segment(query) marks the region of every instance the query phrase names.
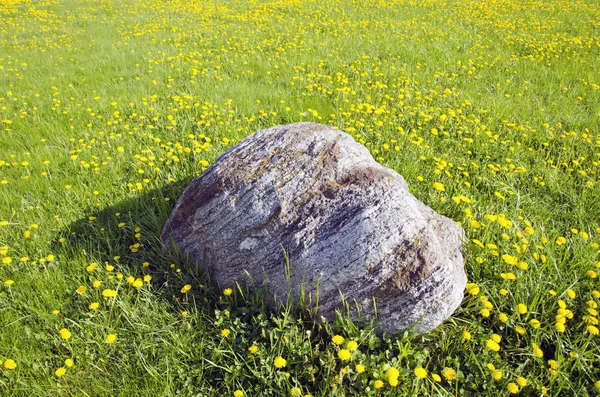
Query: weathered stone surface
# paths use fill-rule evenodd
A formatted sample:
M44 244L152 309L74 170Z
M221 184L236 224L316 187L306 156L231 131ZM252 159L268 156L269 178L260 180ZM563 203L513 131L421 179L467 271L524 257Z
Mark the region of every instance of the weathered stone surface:
M335 309L340 307L340 291L351 307L359 307L363 318L372 318L374 314L373 299L376 303L377 325L382 330L394 333L416 323L418 332L430 331L451 315L461 302L466 281L460 249L463 230L455 222L436 213L409 193L406 182L399 174L376 163L366 148L355 142L351 136L328 126L311 123L299 123L272 127L253 134L225 153L185 190L163 229L162 240L167 244L173 244L199 262L222 287L249 282L249 274L257 286L263 285L266 276L270 291L285 297L288 291L282 246L289 256L291 293L298 294L302 285L314 297L318 283L319 314L329 319L335 318Z

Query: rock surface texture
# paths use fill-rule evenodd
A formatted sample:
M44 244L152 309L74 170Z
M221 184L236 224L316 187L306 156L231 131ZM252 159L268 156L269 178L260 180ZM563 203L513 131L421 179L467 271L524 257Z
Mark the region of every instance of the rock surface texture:
M461 252L462 228L450 219L438 214L410 194L405 180L397 173L376 163L366 148L355 142L351 136L328 126L311 123L299 123L272 127L253 134L225 153L184 191L163 230L162 239L166 245L173 244L203 267L222 287L251 282L258 287L267 283L270 292L286 298L289 288L296 298L302 288L314 298L318 288L318 314L330 320L335 318L335 309L341 307L340 292L351 309L359 308L362 319L372 319L377 313L376 324L380 330L395 333L414 324L418 332L426 332L436 327L452 314L462 300L466 279ZM289 256L289 284L287 280L283 248Z

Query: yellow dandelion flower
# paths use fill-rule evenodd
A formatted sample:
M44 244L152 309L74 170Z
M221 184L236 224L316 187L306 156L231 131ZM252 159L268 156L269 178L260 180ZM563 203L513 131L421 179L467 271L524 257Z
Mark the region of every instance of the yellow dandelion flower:
M355 369L356 372L359 373L359 374L364 372L365 371L365 367L361 364L356 364Z
M346 349L342 349L338 351L338 356L341 360L345 361L350 360L351 356L351 354L349 350Z
M99 303L97 302L93 302L91 303L90 303L88 307L90 310L94 310L98 309L99 305Z
M187 284L182 287L180 292L183 293L187 293L190 289L191 291L192 286L188 284Z
M427 372L424 368L420 367L416 367L414 371L415 376L420 379L425 379L427 376Z
M287 364L287 362L283 357L279 356L274 359L274 366L279 369L284 368Z
M258 346L254 344L248 348L248 351L252 354L256 354L258 352L259 348L259 346Z
M228 288L224 289L223 293L225 296L229 296L232 295L233 291L231 288Z
M231 331L229 329L225 328L226 329L221 330L220 334L221 336L226 338L230 336L231 335Z
M464 332L463 330L463 339L467 341L471 339L472 336L470 332L465 330Z
M63 367L59 367L55 372L55 375L58 377L65 375L66 371L67 370Z
M244 395L243 391L239 390L235 390L233 395L235 396L233 397L243 397Z
M332 342L337 345L342 345L344 341L344 337L343 337L340 335L334 335L332 338Z
M519 392L519 388L517 384L510 382L507 386L508 391L512 394L516 394Z
M76 289L76 293L81 295L85 294L86 290L87 292L87 287L83 286L80 286Z
M441 382L442 379L441 379L440 375L433 373L431 376L434 381L437 382Z
M398 370L394 367L390 367L386 372L385 374L388 379L391 378L398 378L399 376L400 375Z
M526 305L521 303L519 303L516 308L517 312L520 314L526 314L528 311L528 309Z
M108 334L105 338L105 342L108 344L112 344L116 341L117 337L115 334Z
M576 292L574 290L570 289L568 290L567 291L567 295L570 297L568 298L575 299L576 297Z
M382 381L378 379L379 380L375 380L374 384L374 388L377 389L381 389L384 385L383 381Z
M17 366L17 365L15 361L11 359L6 359L3 364L4 368L10 370L14 370Z
M436 182L434 182L433 185L434 189L444 192L445 191L445 187L442 183Z
M487 348L495 352L499 351L500 349L500 345L496 342L493 340L490 339L486 341L486 344Z
M358 343L356 341L350 340L352 341L348 341L346 347L347 345L348 350L353 351L355 351L358 347Z
M69 358L64 361L65 365L70 368L71 367L74 365L74 361L73 360Z
M72 335L70 331L68 329L64 328L63 328L59 330L59 334L61 338L66 340L70 339Z
M599 329L593 325L589 325L586 327L586 331L592 335L598 335L599 333Z
M565 244L567 240L563 237L561 236L556 239L556 244L559 246L561 246Z
M528 383L527 379L521 376L516 379L517 384L521 387L526 387Z
M466 286L466 290L470 295L474 296L478 295L480 291L480 288L477 284L473 283L467 283Z
M454 369L450 368L445 368L442 370L442 374L446 380L451 381L455 379L456 377L456 372Z

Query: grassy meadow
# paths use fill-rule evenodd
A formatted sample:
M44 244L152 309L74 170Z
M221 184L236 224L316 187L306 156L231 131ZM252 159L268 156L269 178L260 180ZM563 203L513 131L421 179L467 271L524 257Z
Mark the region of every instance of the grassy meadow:
M380 396L453 395L600 396L600 340L598 318L600 293L600 3L593 0L331 0L327 2L290 0L0 0L0 396ZM224 151L258 129L299 121L327 123L352 135L369 149L378 162L403 174L415 196L465 228L464 258L469 282L462 305L446 322L429 334L380 335L341 316L335 324L316 325L305 310L289 306L273 312L245 288L221 290L174 253L162 249L158 234L183 189Z

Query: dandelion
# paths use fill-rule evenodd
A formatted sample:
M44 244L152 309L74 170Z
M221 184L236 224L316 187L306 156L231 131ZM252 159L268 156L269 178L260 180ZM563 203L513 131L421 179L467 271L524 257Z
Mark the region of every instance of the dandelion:
M187 284L182 287L180 292L183 293L187 293L192 288L191 285Z
M61 338L66 340L70 339L72 335L70 331L68 329L64 328L63 328L59 330L59 334Z
M274 359L274 366L279 369L284 368L287 364L287 362L283 357L279 356Z
M55 375L58 377L65 375L66 371L67 370L63 367L59 367L55 372Z
M301 396L302 393L300 388L296 387L295 387L290 390L290 396L297 397Z
M456 377L456 372L454 369L450 368L445 368L442 370L442 374L446 380L451 381L455 379Z
M441 379L440 375L433 373L431 376L434 381L437 382L441 382L442 379Z
M566 242L566 238L565 238L561 236L556 239L556 244L559 246L561 246L565 244Z
M539 358L543 358L544 353L543 352L536 343L532 344L532 348L533 352L534 355Z
M233 291L231 288L228 288L224 289L223 293L225 296L229 296L232 295Z
M229 329L225 328L226 329L221 330L220 335L225 338L229 337L231 335L231 331Z
M340 335L334 335L332 338L332 342L337 345L342 345L344 341L344 338Z
M345 361L350 360L351 356L351 354L349 350L345 349L342 349L338 351L338 357L343 361Z
M594 335L599 335L599 330L596 326L592 325L588 325L586 328L586 330L589 334Z
M473 283L467 283L466 286L466 290L470 295L475 296L480 293L480 288L477 284Z
M463 330L463 339L467 341L471 339L472 336L470 332L465 330L464 332Z
M85 294L86 290L87 292L87 287L83 286L80 286L76 289L76 293L81 295Z
M491 339L490 339L486 341L486 344L487 348L495 352L497 352L500 350L500 346L498 343Z
M355 341L348 341L346 347L347 345L348 350L353 351L355 351L358 347L358 343Z
M243 391L238 389L234 391L234 397L243 397L244 395Z
M445 188L443 184L438 182L434 182L433 185L434 189L444 192L445 190Z
M116 297L117 293L117 291L116 290L108 289L104 289L102 292L102 296L105 297Z
M3 364L4 368L10 370L14 370L17 366L17 365L15 361L11 359L6 359Z
M71 368L74 364L73 360L69 358L64 361L65 365L70 368L70 366Z
M98 309L99 305L99 303L97 302L93 302L91 303L90 303L88 307L90 310L94 310Z
M520 314L526 314L528 311L528 309L526 305L521 303L519 303L516 308L517 312Z
M567 291L567 295L570 297L568 298L575 299L576 297L576 292L574 290L570 289L568 290Z
M254 344L248 348L248 351L252 354L256 354L258 352L259 348L259 346L258 346Z
M376 389L380 389L384 386L384 382L378 379L379 380L375 380L374 384L374 388Z
M425 379L427 376L427 372L424 368L420 367L416 367L414 371L415 376L420 379Z
M108 334L105 338L105 342L108 344L112 344L116 341L117 337L115 334Z
M135 288L139 288L143 286L143 280L141 278L137 278L132 284L133 287Z
M519 376L516 380L517 384L521 387L526 387L528 383L526 378Z
M356 364L355 369L355 371L359 374L363 373L365 371L365 367L361 364Z
M517 384L510 382L507 386L508 391L512 394L516 394L519 392L519 388Z

